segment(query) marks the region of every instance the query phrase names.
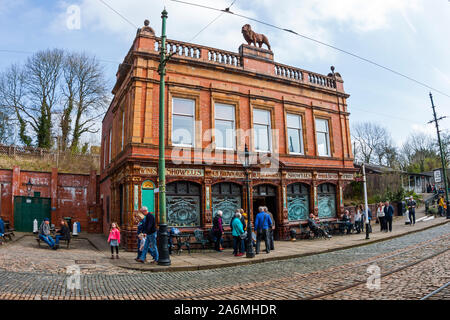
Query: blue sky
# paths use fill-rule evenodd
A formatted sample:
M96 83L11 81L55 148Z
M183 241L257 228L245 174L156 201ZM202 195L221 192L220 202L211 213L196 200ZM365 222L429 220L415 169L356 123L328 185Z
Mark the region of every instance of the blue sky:
M233 11L291 29L370 59L410 76L450 95L450 43L447 38L450 27L450 3L446 0L319 0L237 0L232 7ZM349 56L287 33L225 13L213 24L191 42L236 52L244 41L240 31L243 24L250 23L255 31L268 35L276 61L327 75L332 64L343 77L345 89L351 96L348 101L351 122L372 121L387 127L397 145L401 144L410 133L419 132L435 133L434 126L426 124L432 117L428 94L430 90ZM25 0L0 0L0 70L16 62L20 63L26 60L28 53L5 52L1 50L32 52L48 48L62 48L90 53L101 59L112 89L117 67L128 51L136 33L136 28L124 20L98 0L37 1ZM220 13L199 8L194 8L167 0L103 0L137 26L141 27L146 17L159 36L161 27L161 12L165 5L169 15L167 31L169 39L188 41ZM80 29L68 29L67 24L69 16L67 10L73 4L80 8ZM440 115L450 115L450 98L434 92L435 101ZM189 0L194 2L220 8L226 8L233 0ZM450 130L450 118L440 122L444 130Z

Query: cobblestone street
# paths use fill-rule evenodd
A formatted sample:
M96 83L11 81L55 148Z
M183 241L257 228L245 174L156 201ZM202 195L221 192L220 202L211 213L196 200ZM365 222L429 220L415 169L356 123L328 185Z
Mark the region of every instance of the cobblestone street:
M155 273L124 269L114 265L105 253L97 250L86 239L75 239L71 249L54 251L44 247L38 249L33 236L25 236L19 240L0 248L0 299L195 299L238 299L251 297L257 299L419 299L450 281L449 259L450 235L449 223L437 227L385 241L348 249L285 260L207 270ZM371 275L366 271L369 265L378 265L381 273L381 290L369 290L366 286L366 279ZM81 285L79 290L71 290L66 287L71 274L66 274L66 267L77 264L81 270ZM448 298L448 289L442 291L436 297Z

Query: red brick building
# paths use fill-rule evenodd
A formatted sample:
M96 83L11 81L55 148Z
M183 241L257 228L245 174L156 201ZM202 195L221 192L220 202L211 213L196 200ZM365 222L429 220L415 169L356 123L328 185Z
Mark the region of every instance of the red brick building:
M24 171L17 166L12 169L0 169L0 215L6 220L18 231L32 231L34 218L40 224L45 217L50 218L52 224L58 225L61 218L70 217L74 221L80 222L82 231L97 232L102 232L100 225L102 217L99 196L99 190L98 177L94 170L90 175L62 173L58 173L56 167L50 172ZM31 191L27 187L27 183L31 183Z
M226 223L237 208L247 209L244 167L240 158L247 143L253 160L251 170L251 208L255 211L259 205L267 205L276 220L276 236L281 239L286 238L290 228L298 227L311 212L326 220L335 219L343 210L342 189L353 179L354 167L351 147L346 95L340 74L323 75L293 67L276 63L272 51L243 44L237 53L168 39L168 51L175 53L167 64L165 117L167 200L169 226L175 226L189 232L199 228L206 230L211 227L213 214L218 210L223 210ZM114 98L103 120L100 189L103 205L105 234L114 220L122 227L126 248L134 247L138 209L145 204L151 212L158 213L158 176L159 78L158 72L160 40L149 27L139 29L131 47L117 73L117 80L113 90Z

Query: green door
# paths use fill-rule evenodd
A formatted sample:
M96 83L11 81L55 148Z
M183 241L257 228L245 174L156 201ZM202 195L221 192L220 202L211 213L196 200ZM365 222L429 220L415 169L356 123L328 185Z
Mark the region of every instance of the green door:
M148 180L142 184L141 197L142 197L141 201L143 206L147 207L149 213L155 213L154 210L154 183Z
M51 199L49 198L16 196L14 199L14 227L17 231L26 232L33 232L33 221L36 219L38 222L38 228L45 217L51 219L51 215L50 211L51 205Z

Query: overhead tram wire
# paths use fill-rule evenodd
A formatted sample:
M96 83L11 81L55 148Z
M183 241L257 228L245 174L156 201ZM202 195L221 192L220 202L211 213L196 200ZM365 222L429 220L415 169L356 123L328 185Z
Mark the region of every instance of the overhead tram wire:
M138 28L134 23L129 20L124 16L112 7L102 0L97 0L99 1L108 8L119 16L125 21L135 28L138 29Z
M188 42L192 42L195 38L205 30L222 16L227 11L231 8L236 1L237 0L234 0L229 6L214 19L198 32L195 36L191 38Z
M363 61L397 75L436 92L449 98L450 98L450 94L448 94L440 90L434 88L424 83L404 74L393 69L382 65L369 59L363 57L332 45L298 33L290 29L283 28L264 21L253 18L236 13L226 9L220 9L203 5L188 2L179 0L169 0L171 1L202 8L227 13L243 18L277 29L283 31L293 34L300 37L314 42L351 56L355 58Z

